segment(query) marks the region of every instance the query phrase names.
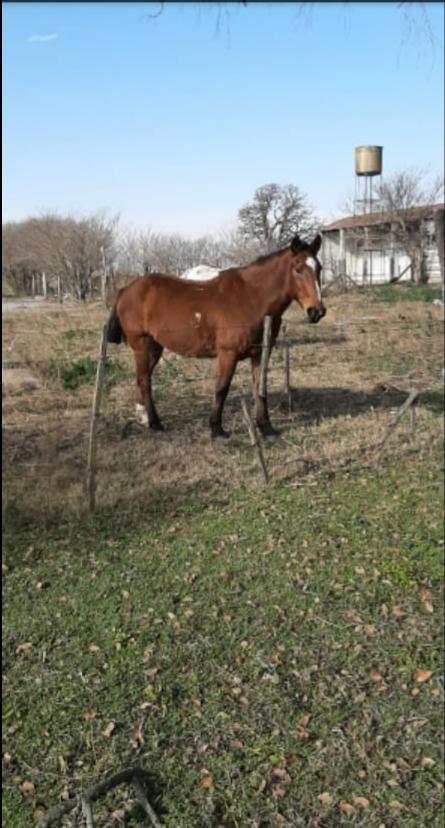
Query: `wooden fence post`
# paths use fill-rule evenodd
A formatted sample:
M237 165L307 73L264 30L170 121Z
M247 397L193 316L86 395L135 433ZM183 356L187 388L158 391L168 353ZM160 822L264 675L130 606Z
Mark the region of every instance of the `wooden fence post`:
M106 299L108 276L108 272L107 267L106 256L104 247L101 247L102 261L101 289L102 300L106 305Z
M271 329L272 321L272 316L265 316L264 321L261 362L261 366L259 388L259 394L262 398L267 396L267 369L270 352Z
M292 410L292 396L290 386L290 368L289 349L289 345L286 341L283 344L283 359L284 381L284 390L287 396L289 412L290 414Z
M99 358L97 366L95 389L94 391L90 429L87 466L88 470L87 479L87 487L89 506L90 512L94 511L96 486L95 478L96 466L96 429L101 400L107 348L107 342L108 324L106 323L103 328L101 336Z
M265 483L268 483L269 477L260 442L256 430L255 425L250 414L246 398L243 397L241 402L243 415L250 437L252 447L255 448L258 465L262 473Z

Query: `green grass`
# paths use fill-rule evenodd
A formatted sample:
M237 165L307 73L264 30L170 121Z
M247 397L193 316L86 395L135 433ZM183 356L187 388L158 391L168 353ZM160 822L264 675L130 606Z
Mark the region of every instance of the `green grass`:
M209 500L200 491L182 508L153 488L144 507L132 512L102 511L77 523L64 521L63 514L48 528L31 524L22 503L8 511L4 539L4 751L7 755L3 806L4 824L13 828L34 825L33 813L55 803L65 789L72 795L98 778L135 762L152 772L149 795L165 826L184 828L287 825L332 828L342 825L412 827L441 825L441 675L442 464L439 446L430 444L421 454L394 457L372 468L326 477L309 476L303 486L234 491ZM143 823L140 810L133 805L124 824L134 827ZM103 815L104 802L96 804L97 825L111 825ZM109 812L123 802L118 792L108 798ZM416 670L432 671L429 681L415 682ZM341 802L355 806L351 817L341 810ZM33 782L34 791L22 792L23 781ZM319 795L331 795L332 804L322 804ZM103 735L109 722L116 724L111 735Z
M394 304L401 301L432 302L436 299L441 299L441 287L427 284L395 285L384 285L371 288L369 292L371 297L380 302L384 302L390 304Z
M79 329L69 329L63 332L62 336L69 341L80 339L87 339L91 336L97 338L97 331L93 330Z
M51 377L59 377L62 385L65 390L75 390L82 385L95 383L97 368L97 360L93 359L89 356L86 356L70 362L62 361L52 361L49 367L49 373ZM128 372L116 361L108 359L105 364L105 380L104 387L105 391L110 390L115 385L128 377Z

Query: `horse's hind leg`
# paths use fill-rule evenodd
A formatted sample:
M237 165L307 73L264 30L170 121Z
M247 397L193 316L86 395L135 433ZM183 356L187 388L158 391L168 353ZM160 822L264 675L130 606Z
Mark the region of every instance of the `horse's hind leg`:
M163 350L162 346L150 336L144 336L139 338L136 342L131 344L134 352L136 368L138 393L136 407L138 418L143 424L147 425L154 430L164 430L156 410L152 395L152 373L162 354Z
M256 423L261 432L264 437L271 437L279 434L273 427L270 421L268 410L268 404L267 397L260 396L259 391L259 386L261 370L261 351L251 357L252 377L253 389L255 401L256 415Z
M210 419L211 434L212 438L223 437L227 437L230 435L222 429L222 414L224 403L228 393L237 362L237 357L234 352L226 350L219 352L216 373L216 379L214 396Z

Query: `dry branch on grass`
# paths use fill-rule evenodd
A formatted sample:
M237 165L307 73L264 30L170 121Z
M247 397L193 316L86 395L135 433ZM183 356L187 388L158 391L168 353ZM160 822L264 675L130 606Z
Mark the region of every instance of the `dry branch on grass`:
M154 828L161 828L161 823L154 810L148 801L143 784L145 773L143 769L137 766L125 769L91 786L83 793L62 802L50 808L44 817L38 822L37 828L47 828L58 820L64 815L81 806L84 817L86 821L87 828L94 828L91 803L114 788L125 783L133 784L137 798Z

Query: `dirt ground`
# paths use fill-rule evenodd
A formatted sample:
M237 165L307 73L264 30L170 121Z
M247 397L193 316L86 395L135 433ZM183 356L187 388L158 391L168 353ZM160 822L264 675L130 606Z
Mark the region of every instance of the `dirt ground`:
M326 298L328 316L317 326L310 326L296 307L287 311L281 339L290 342L291 410L284 390L283 349L276 348L271 359L268 383L272 423L282 432L279 439L263 446L272 484L300 485L302 479L322 469L336 469L353 462L370 462L393 417L413 386L420 391L415 420L408 414L387 444L403 443L411 450L438 431L443 371L443 310L429 302L407 301L401 288L396 302L386 302L375 293L350 293ZM86 508L86 467L94 375L74 389L63 386L63 371L88 357L97 359L101 327L109 311L99 303L40 303L18 302L3 307L3 359L7 382L2 385L3 421L3 477L6 502L19 500L33 516L62 511L80 515ZM241 396L250 397L250 364L239 364L226 405L224 421L232 436L229 440L213 442L209 437L208 418L213 386L213 361L183 359L167 353L162 359L154 379L155 401L167 431L152 434L135 422L133 360L129 347L109 345L108 361L119 366L120 378L104 395L98 431L97 503L106 506L145 501L154 495L180 503L198 487L201 492L234 487L262 485L241 413Z

